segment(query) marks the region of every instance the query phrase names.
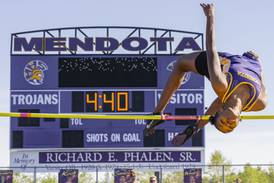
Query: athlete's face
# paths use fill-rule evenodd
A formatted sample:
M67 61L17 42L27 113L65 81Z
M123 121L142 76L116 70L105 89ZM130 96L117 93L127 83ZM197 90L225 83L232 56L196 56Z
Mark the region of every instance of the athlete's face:
M238 125L240 120L240 116L238 112L234 109L230 107L225 107L227 108L222 107L219 112L217 112L215 120L215 127L220 131L224 133L228 133L234 130Z

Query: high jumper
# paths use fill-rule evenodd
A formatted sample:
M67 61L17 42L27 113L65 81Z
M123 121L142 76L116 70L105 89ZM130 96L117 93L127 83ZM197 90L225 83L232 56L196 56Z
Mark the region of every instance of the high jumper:
M163 91L160 99L155 109L153 114L162 114L172 95L180 86L181 81L184 77L186 72L193 72L201 75L207 77L211 83L213 89L217 96L205 113L205 115L215 116L207 120L197 120L197 123L188 127L182 132L175 136L172 141L174 145L182 145L191 137L195 134L209 122L215 125L218 130L224 133L230 132L239 125L241 111L258 111L263 110L266 106L266 90L263 82L262 69L259 58L255 52L251 51L246 52L241 55L236 55L224 52L218 52L215 43L215 9L213 4L200 4L206 17L206 51L195 52L183 55L179 57ZM163 120L148 120L145 130L146 135L153 135L156 126L164 122Z

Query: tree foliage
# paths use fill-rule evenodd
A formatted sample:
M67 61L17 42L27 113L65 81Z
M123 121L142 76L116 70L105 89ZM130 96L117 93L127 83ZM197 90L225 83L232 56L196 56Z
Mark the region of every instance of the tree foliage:
M79 174L79 183L91 183L95 182L95 180L92 175L86 172L83 172Z
M40 178L40 182L43 183L56 183L58 179L57 175L48 174L42 178Z
M33 183L33 180L31 176L23 173L15 173L13 177L13 182L16 183Z
M223 174L223 173L227 174L231 174L232 170L231 169L231 162L227 160L224 156L221 151L216 150L216 151L213 152L210 158L209 166L208 168L208 172L213 182L222 182Z
M242 170L233 171L232 169L231 162L227 160L221 152L222 151L215 151L211 156L209 164L208 172L207 172L209 176L204 177L203 179L203 183L220 183L222 182L223 174L222 168L224 167L224 173L225 182L228 183L233 183L237 182L236 179L240 183L273 183L274 181L274 168L270 166L271 167L255 167L248 164L245 165ZM214 165L219 165L217 166L212 166Z

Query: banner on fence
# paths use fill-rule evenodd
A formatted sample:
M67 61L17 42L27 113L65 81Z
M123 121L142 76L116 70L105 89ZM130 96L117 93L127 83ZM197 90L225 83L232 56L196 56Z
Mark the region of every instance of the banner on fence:
M11 170L1 170L0 173L0 183L12 183L13 181L13 171Z
M59 173L59 183L78 183L78 170L74 169L61 169Z
M135 174L134 170L130 169L115 169L114 172L114 183L121 183L134 182L136 178L136 174Z
M188 169L184 169L184 183L201 183L202 181L202 169L200 168L190 168Z

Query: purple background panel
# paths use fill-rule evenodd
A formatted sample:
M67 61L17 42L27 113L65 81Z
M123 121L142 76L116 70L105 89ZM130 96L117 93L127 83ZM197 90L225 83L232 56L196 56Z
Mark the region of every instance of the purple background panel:
M54 163L58 164L69 163L149 163L147 162L154 163L158 163L162 162L171 163L182 163L189 162L187 163L201 162L201 151L125 151L121 152L115 151L111 151L105 152L39 152L39 164L49 164Z

